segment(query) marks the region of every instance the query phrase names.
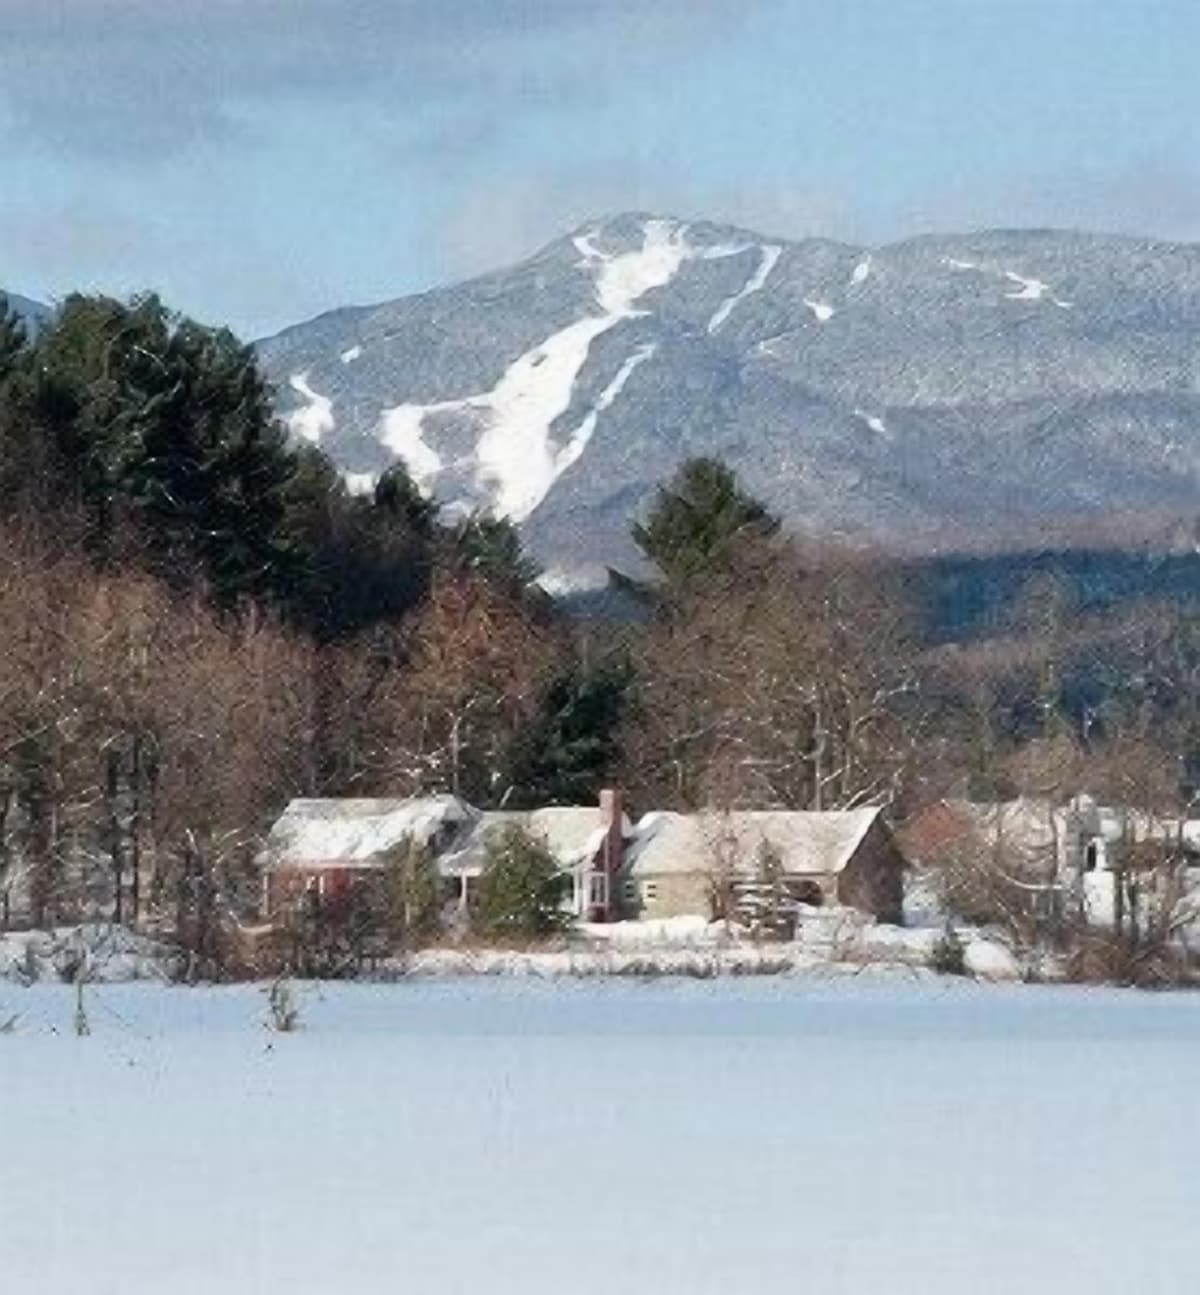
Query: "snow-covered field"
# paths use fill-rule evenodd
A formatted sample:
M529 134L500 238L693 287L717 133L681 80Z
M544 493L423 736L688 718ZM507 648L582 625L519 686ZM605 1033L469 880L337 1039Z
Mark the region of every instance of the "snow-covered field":
M0 985L0 1022L19 1012L15 1029L0 1036L0 1270L5 1290L100 1295L339 1295L351 1292L692 1295L770 1291L884 1293L1192 1292L1197 1286L1195 1165L1200 1161L1200 998L862 978L703 982L477 979L298 988L304 1029L284 1036L265 1030L266 995L255 986L190 990L142 983L89 988L90 1037L73 1035L74 990L62 985Z

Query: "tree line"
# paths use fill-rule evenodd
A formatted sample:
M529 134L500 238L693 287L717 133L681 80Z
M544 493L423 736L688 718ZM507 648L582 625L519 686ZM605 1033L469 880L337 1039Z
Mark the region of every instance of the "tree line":
M933 641L923 625L909 567L879 554L800 543L716 461L694 460L663 486L632 532L655 577L621 582L643 613L624 623L572 621L541 591L512 526L487 515L450 519L396 466L366 495L353 495L319 449L292 444L272 414L271 393L248 346L171 312L153 295L126 302L74 295L35 337L0 312L0 900L23 894L39 925L87 914L200 931L255 902L255 856L266 828L292 796L366 796L449 790L482 807L590 802L604 783L621 785L635 808L758 807L829 809L886 803L898 817L936 795L1052 793L1077 784L1178 807L1189 802L1200 733L1200 644L1191 615L1174 603L1126 604L1087 615L1054 580L1032 580L995 633L969 641Z

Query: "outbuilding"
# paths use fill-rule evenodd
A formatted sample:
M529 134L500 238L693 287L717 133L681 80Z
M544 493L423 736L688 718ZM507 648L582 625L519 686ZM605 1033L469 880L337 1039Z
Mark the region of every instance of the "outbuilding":
M741 811L695 814L665 812L648 814L638 822L621 875L621 901L628 916L660 918L688 915L716 916L723 891L736 895L758 884L769 859L790 901L811 906L836 905L854 907L883 922L902 921L904 860L879 809L866 808L848 811Z

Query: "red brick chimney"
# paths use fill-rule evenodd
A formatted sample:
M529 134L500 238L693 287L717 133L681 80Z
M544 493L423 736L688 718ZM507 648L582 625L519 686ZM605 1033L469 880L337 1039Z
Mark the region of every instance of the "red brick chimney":
M606 903L591 905L591 920L603 922L615 920L619 915L618 875L622 867L624 846L623 827L623 797L619 789L602 789L599 796L599 807L605 831L605 837L596 861L596 869L604 873L607 879L606 892Z

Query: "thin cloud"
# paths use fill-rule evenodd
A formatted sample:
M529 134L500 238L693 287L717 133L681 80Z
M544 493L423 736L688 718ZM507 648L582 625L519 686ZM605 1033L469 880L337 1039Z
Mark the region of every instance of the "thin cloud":
M15 134L25 141L102 157L153 161L246 132L244 108L292 96L343 98L373 94L382 111L419 111L439 104L468 124L466 137L477 131L478 108L486 106L492 119L528 99L541 102L570 94L574 74L587 64L598 39L615 52L625 38L683 41L702 37L746 7L727 0L441 0L40 0L0 0L0 94ZM541 42L554 37L553 58Z
M1009 176L1001 183L972 186L969 190L955 189L930 195L919 207L897 213L893 224L908 232L1007 227L1054 227L1177 241L1200 241L1200 171L1186 163L1151 155L1108 167L1080 167L1046 173Z

